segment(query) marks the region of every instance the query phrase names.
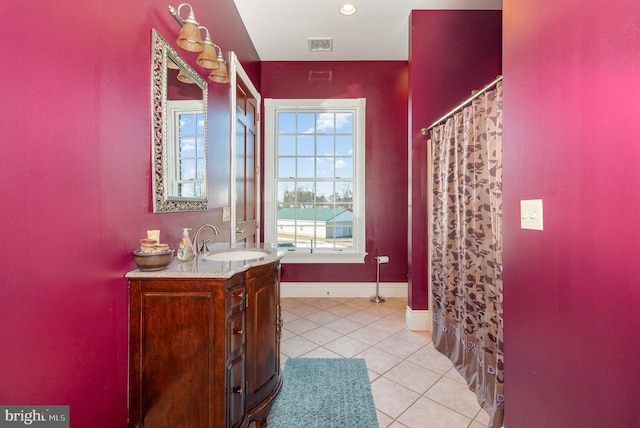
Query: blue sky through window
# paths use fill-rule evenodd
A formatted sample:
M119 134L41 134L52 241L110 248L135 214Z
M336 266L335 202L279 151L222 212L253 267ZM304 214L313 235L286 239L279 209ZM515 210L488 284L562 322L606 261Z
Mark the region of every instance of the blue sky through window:
M278 149L277 176L281 178L315 178L322 179L353 178L353 113L347 112L279 112L277 120L278 128L278 138L277 145Z

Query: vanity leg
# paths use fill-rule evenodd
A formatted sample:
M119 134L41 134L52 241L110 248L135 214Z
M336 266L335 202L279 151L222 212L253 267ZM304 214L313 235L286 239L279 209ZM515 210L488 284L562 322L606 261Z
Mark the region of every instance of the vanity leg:
M255 423L255 428L267 428L268 423L266 418L264 419L258 419L254 421Z

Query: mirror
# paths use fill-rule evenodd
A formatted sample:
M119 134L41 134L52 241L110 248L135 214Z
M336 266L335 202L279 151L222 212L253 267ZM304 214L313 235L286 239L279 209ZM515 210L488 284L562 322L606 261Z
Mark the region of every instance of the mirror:
M207 85L205 80L178 54L154 28L152 38L151 79L152 131L152 156L153 212L158 213L207 210Z

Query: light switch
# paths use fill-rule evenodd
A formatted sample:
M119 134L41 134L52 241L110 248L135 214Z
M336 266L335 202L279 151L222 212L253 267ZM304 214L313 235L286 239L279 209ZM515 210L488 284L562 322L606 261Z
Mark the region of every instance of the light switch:
M541 199L534 200L520 200L521 210L521 229L543 230L543 208Z
M230 221L231 217L231 214L230 207L223 207L223 222L225 222Z

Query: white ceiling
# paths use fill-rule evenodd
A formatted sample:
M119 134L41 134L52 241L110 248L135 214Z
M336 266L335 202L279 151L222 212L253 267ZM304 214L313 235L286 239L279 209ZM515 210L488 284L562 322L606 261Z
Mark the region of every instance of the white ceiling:
M325 61L348 60L408 60L408 20L411 10L449 9L478 10L498 10L502 8L502 0L233 0L262 61ZM309 52L307 38L333 38L333 52ZM351 16L344 16L339 13L339 7L345 3L351 3L357 6L357 12Z

